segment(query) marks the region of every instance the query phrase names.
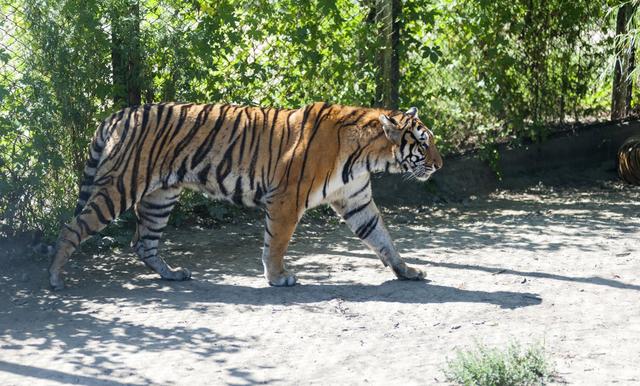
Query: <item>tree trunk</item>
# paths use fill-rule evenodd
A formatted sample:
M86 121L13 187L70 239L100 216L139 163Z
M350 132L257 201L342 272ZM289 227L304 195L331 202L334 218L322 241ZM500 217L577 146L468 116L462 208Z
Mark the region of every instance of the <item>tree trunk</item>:
M400 63L399 58L400 24L401 3L400 0L375 0L375 20L379 26L378 35L378 39L380 47L376 60L378 65L378 78L376 84L376 105L394 109L398 108L399 102Z
M624 37L633 18L636 9L636 5L628 3L621 6L618 10L616 20L616 26L615 61L612 92L611 119L620 119L626 117L631 111L631 100L633 83L631 75L635 67L635 45L633 40L627 41Z
M625 101L626 111L626 115L630 114L632 110L631 105L632 100L633 84L633 78L632 74L635 68L635 38L631 43L629 50L629 57L627 69L626 74L627 77L626 82L626 96Z
M111 33L112 43L111 52L114 93L114 105L122 107L141 104L141 55L140 32L140 9L138 0L131 0L120 6L114 4L111 15Z

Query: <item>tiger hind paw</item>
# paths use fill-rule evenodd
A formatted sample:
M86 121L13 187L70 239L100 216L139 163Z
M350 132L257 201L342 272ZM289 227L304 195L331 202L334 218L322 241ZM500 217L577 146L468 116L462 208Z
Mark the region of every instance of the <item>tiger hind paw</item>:
M294 274L287 271L285 271L280 274L272 278L268 278L269 285L279 287L287 287L296 285L297 279Z

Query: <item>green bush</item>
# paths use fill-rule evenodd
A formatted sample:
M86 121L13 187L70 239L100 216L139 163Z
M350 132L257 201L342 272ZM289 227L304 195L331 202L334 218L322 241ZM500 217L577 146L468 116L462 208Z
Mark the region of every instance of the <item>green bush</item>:
M450 381L467 386L509 386L532 385L542 385L547 382L551 374L552 370L541 345L536 345L526 348L521 348L517 343L511 343L504 351L496 348L489 348L478 343L475 348L469 351L458 351L455 359L449 362L445 374Z

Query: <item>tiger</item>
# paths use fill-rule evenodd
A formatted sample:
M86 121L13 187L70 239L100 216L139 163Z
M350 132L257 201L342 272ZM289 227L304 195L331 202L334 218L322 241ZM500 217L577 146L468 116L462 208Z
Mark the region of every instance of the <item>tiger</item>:
M618 150L617 159L617 169L619 177L628 184L635 185L640 185L640 136L633 136L626 139L625 141Z
M131 208L136 218L136 228L131 245L141 261L163 279L179 281L191 279L189 269L170 266L158 253L158 245L171 213L184 189L199 191L214 199L229 201L240 206L259 207L266 213L262 259L265 279L271 286L294 286L297 281L295 274L285 267L284 256L297 224L306 210L324 204L330 205L349 227L399 279L420 280L425 279L425 271L406 264L397 251L372 197L371 174L376 172L407 173L414 179L425 181L444 164L436 147L434 133L419 119L417 107L406 111L350 106L316 102L297 109L284 109L226 104L162 103L124 108L104 119L95 132L89 147L89 156L84 169L74 216L60 231L48 271L50 285L55 291L64 288L63 267L78 246Z

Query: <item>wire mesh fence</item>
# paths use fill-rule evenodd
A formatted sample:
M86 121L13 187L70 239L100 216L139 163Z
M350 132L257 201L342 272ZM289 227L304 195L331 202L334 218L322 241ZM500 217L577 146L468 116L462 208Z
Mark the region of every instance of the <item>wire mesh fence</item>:
M2 64L0 74L0 82L6 87L5 92L14 88L24 70L24 64L30 55L30 42L28 42L28 31L24 28L22 19L23 13L16 7L10 3L3 1L0 5L2 12L0 12L0 63Z
M375 102L375 85L368 84L377 75L384 75L378 67L392 60L393 50L384 50L392 40L391 1L354 2L350 1L304 1L297 3L254 0L224 2L175 2L160 0L118 0L81 3L59 1L3 0L0 4L0 59L2 66L0 77L4 88L14 89L27 72L37 71L47 77L55 77L61 65L71 72L73 66L84 67L94 75L110 74L111 80L98 77L97 82L114 88L113 95L123 91L116 88L129 86L140 89L143 102L174 99L205 100L226 100L242 103L267 103L288 106L320 98L363 103ZM65 63L62 53L74 50L84 50L85 59L75 63ZM323 15L317 18L300 18L300 13ZM86 68L89 63L97 68ZM122 68L126 74L117 74Z
M0 0L0 192L0 226L9 229L56 228L57 223L66 217L72 205L78 173L82 170L87 142L100 118L126 105L164 101L219 102L295 107L317 100L365 105L381 102L381 92L374 80L383 75L379 68L385 42L384 33L393 33L393 29L382 26L391 13L384 10L385 1L357 2L352 0L332 1L303 1L241 0L229 1L115 0L93 1L69 0Z
M597 79L607 47L593 44L593 33L604 29L606 8L588 0L578 0L569 8L563 1L531 2L524 0L490 2L429 0L0 0L0 236L16 229L54 229L70 214L88 142L99 120L126 105L166 101L225 102L293 108L318 100L354 105L417 106L424 122L434 128L443 150L498 141L510 136L540 136L543 124L599 111L608 96Z

